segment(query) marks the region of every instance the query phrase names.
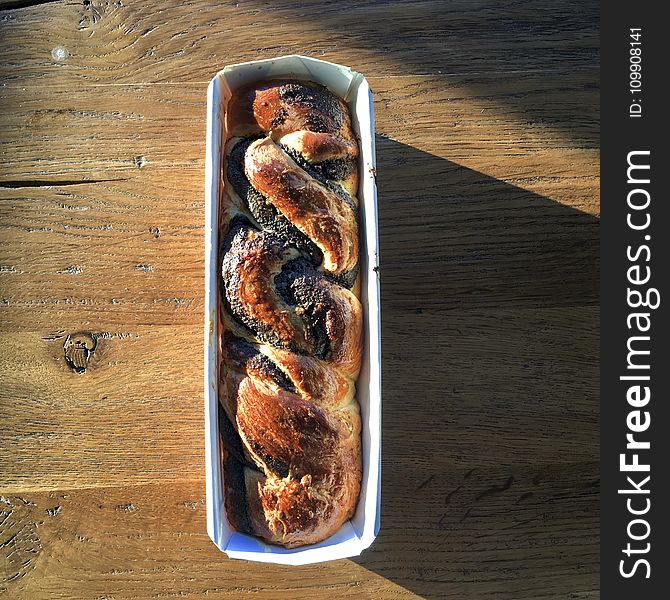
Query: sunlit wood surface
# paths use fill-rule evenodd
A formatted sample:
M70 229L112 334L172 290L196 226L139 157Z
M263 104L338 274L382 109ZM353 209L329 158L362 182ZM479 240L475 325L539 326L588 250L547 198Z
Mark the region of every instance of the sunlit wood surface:
M254 598L281 599L397 598L598 599L599 522L598 361L598 4L574 0L357 2L60 0L0 2L0 597L25 599ZM348 65L366 74L374 91L377 135L383 334L383 490L381 532L373 547L358 558L295 568L231 561L216 549L205 533L202 367L205 94L208 81L224 64L296 52Z

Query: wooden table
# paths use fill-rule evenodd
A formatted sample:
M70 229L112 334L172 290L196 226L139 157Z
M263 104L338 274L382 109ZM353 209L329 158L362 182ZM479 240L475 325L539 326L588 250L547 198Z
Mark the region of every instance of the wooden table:
M0 179L0 598L191 598L597 598L599 566L598 199L598 3L573 0L355 2L254 1L0 1L1 166ZM375 93L383 314L383 502L380 536L360 558L294 569L227 560L205 533L202 368L205 91L212 74L227 63L298 52L346 64L366 74Z

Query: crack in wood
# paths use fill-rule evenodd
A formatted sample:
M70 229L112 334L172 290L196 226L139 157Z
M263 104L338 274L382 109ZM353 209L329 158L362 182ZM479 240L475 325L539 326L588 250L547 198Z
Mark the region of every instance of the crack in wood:
M4 11L18 9L34 7L46 4L50 4L63 1L61 0L8 0L5 2L0 3L0 11Z
M462 486L458 486L458 487L448 493L445 498L445 506L449 504L451 500L451 499L458 491L462 489Z
M503 485L496 486L492 486L486 490L479 494L475 500L477 502L487 496L505 491L509 489L514 481L514 476L510 476Z
M435 476L431 475L417 487L415 491L419 491L425 487L433 481Z
M41 337L43 340L52 341L63 338L66 334L67 333L63 330L58 330L46 336Z
M516 504L517 504L526 500L534 496L534 493L529 491L524 493L517 499Z
M38 126L47 118L50 118L53 122L62 117L69 117L75 119L92 119L122 121L141 121L145 119L144 115L133 113L126 113L118 111L80 110L70 109L40 109L32 112L32 116L26 120L26 126L32 128ZM56 47L52 53L59 49L67 53L64 48Z
M0 182L0 188L12 189L28 187L70 186L119 181L126 181L126 178L117 178L115 179L102 179L80 180L26 180L4 181Z

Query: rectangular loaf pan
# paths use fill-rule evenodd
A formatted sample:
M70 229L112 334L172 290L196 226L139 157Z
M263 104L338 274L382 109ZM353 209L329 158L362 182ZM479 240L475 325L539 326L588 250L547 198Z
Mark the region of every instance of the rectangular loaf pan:
M381 351L377 203L375 176L375 143L372 96L366 78L347 67L298 55L228 65L213 78L208 87L206 144L205 221L205 427L207 531L214 543L231 558L283 564L301 565L356 556L372 544L379 530L381 447ZM321 83L346 101L351 112L353 126L360 143L360 181L358 195L360 202L360 238L361 299L364 316L364 348L361 372L356 385L361 410L363 475L361 492L355 515L331 537L318 544L290 550L267 544L254 537L234 531L228 523L224 506L218 423L218 347L217 314L218 290L219 206L222 196L222 148L226 140L225 111L229 99L236 89L247 83L280 77L289 77Z

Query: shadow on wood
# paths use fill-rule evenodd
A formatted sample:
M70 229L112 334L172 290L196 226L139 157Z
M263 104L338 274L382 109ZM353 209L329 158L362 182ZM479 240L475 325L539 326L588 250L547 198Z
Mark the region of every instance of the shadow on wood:
M539 598L577 592L598 594L599 485L598 274L598 219L530 192L389 139L378 139L379 220L381 249L383 381L383 480L381 532L374 546L354 562L425 597L468 598L472 597Z

